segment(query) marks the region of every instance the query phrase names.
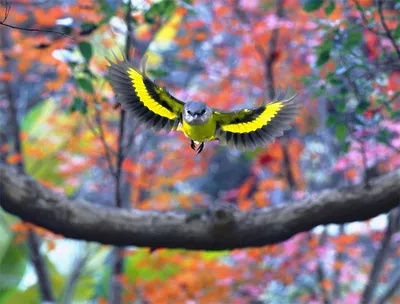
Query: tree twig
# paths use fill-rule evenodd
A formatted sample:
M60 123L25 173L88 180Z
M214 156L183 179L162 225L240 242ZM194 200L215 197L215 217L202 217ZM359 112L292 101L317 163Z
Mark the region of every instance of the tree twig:
M40 238L31 227L28 231L27 243L30 250L30 258L36 272L43 301L54 302L54 297L47 268L44 260L40 252ZM16 169L21 173L25 172L23 156L20 125L18 120L18 116L16 102L11 85L11 82L5 82L6 90L6 94L9 102L10 118L10 124L12 131L12 135L14 138L14 151L20 157L16 165ZM5 32L0 35L1 43L4 47L9 44L7 33ZM6 21L10 9L6 10L6 15L5 19ZM6 64L6 69L10 69L10 63ZM7 7L7 1L6 3L6 9Z
M10 10L11 12L11 7L8 2L7 0L4 0L5 14L2 21L0 21L0 25L13 29L18 30L30 32L38 32L51 33L63 36L73 40L75 40L76 39L71 36L66 34L58 31L41 29L31 28L27 28L9 24L5 23L9 16Z
M388 26L386 22L385 15L384 17L382 6L383 8L383 0L378 0L378 15L379 13L381 23L387 37L391 42L400 60L400 48L397 44L393 36L391 31Z
M377 285L379 277L390 250L391 243L391 239L394 231L393 232L392 216L388 215L388 223L387 228L381 242L381 246L380 247L373 263L373 267L369 275L369 278L364 290L361 301L362 304L367 304L371 303L375 289Z
M334 301L340 301L341 299L340 286L340 279L342 267L336 267L334 271L332 279L333 283L332 298L336 300ZM345 255L343 251L337 251L334 260L334 265L341 262L345 259ZM341 225L339 229L339 235L343 235L345 231L344 230L344 225Z
M86 245L85 252L79 257L78 257L73 267L72 273L71 274L67 282L62 299L61 303L66 304L72 303L71 302L71 300L76 286L78 282L79 278L82 274L84 269L84 267L90 256L90 252Z
M114 303L117 304L122 303L122 298L123 286L120 277L123 273L124 269L124 247L117 247L113 250L112 273L109 299L110 303ZM125 156L123 142L125 131L125 121L126 115L125 111L121 108L120 113L118 140L118 144L115 181L115 203L117 208L123 208L122 193L121 185L122 179L122 166ZM133 30L131 20L131 1L127 1L127 9L125 17L125 21L127 25L127 29L125 45L125 55L128 61L130 57L131 39Z
M316 274L319 285L322 295L323 303L327 304L331 304L332 303L329 292L325 286L324 287L324 283L326 280L326 276L321 259L317 256L317 269ZM326 242L327 236L327 228L325 227L320 237L319 244L319 246L324 246Z
M366 18L365 12L359 1L360 0L353 0L357 8L361 15L362 19L363 20L365 24L365 28L372 33L379 36L383 34L375 30L374 28L370 27L370 22L367 17Z
M379 304L384 304L389 303L390 298L400 289L400 270L398 270L398 272L394 279L390 285L382 294L377 300L376 303Z

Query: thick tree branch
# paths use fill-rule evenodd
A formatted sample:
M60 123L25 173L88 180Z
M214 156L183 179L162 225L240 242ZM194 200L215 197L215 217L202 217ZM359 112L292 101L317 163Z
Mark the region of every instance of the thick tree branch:
M31 177L16 173L8 166L0 165L0 204L7 211L23 219L62 235L66 237L121 246L130 245L155 248L159 247L216 250L261 246L281 242L300 232L307 231L319 225L336 224L365 220L389 211L400 204L400 170L372 180L370 189L360 186L350 188L327 190L299 201L279 206L244 212L225 208L226 204L221 204L200 216L194 217L192 212L165 212L130 210L122 210L97 206L82 200L72 201L56 194L35 182Z

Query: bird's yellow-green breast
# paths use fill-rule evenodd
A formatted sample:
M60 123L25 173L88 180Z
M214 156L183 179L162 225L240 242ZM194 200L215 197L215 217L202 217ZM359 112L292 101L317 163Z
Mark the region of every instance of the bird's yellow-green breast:
M195 141L200 142L204 142L212 140L216 139L215 138L216 124L216 120L212 115L211 117L205 124L199 125L191 125L187 123L183 120L182 123L182 129L186 136Z

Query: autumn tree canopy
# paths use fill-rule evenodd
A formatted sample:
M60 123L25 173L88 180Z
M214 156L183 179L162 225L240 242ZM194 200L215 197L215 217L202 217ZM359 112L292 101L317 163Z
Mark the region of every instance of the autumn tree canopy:
M0 303L191 303L398 303L400 299L399 237L400 223L400 2L396 0L325 0L111 1L105 0L49 1L1 0L0 20L0 227ZM266 103L288 87L296 91L301 110L291 129L272 143L252 151L243 152L212 143L198 156L190 149L187 138L179 131L155 133L145 129L120 107L110 84L106 58L113 54L123 54L137 67L146 56L148 76L182 101L199 100L219 109L252 108Z

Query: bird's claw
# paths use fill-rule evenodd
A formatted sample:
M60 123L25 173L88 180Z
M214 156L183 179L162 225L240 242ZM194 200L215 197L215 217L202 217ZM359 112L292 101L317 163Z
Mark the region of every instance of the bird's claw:
M204 147L204 143L203 141L197 149L197 153L195 154L200 154L202 151Z
M190 145L190 146L193 150L197 151L196 155L197 154L201 153L204 147L204 142L203 142L196 148L195 142L192 139Z

